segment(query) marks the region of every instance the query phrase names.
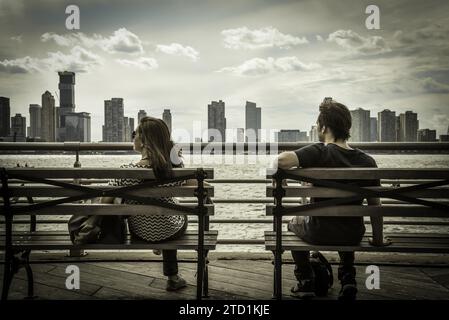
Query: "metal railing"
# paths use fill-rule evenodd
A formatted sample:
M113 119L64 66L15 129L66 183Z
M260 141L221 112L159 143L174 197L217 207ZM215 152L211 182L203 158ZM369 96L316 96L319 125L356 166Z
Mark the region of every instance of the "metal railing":
M132 151L133 147L131 143L89 143L71 142L57 143L35 142L18 143L0 142L0 153L4 154L8 151L57 151L74 152L75 159L74 167L82 167L79 156L81 152L94 151ZM351 146L357 148L367 151L414 151L417 153L449 153L449 142L428 142L384 143L370 142L368 143L350 143ZM192 153L203 150L208 146L217 149L222 147L222 151L228 151L233 150L234 154L239 154L240 151L246 152L247 151L261 150L270 151L271 146L270 143L180 143L179 146L185 151ZM219 204L262 204L273 203L273 198L265 197L263 198L213 198L214 203ZM270 219L228 219L212 218L209 223L214 224L270 224L274 221ZM268 184L272 181L268 179L213 179L205 181L214 184ZM385 221L385 225L414 225L449 226L449 221L414 221L392 220L390 221ZM231 245L264 244L264 239L229 239L219 238L218 244L227 245ZM295 150L311 143L277 143L278 151L291 150ZM415 181L383 180L382 183L398 186L404 183L410 184ZM78 183L84 184L99 183L104 183L108 180L96 179L85 180L81 179ZM36 221L39 223L67 223L67 220L56 220L45 219ZM13 222L16 224L26 224L26 220ZM418 183L425 183L424 179L415 182ZM389 200L384 203L394 203ZM302 200L298 198L298 203ZM0 221L0 225L5 222Z

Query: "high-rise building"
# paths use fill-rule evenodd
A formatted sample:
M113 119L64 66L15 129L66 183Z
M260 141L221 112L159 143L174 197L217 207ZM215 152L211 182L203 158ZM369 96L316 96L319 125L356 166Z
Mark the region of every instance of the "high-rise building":
M104 100L104 111L105 123L103 126L103 142L123 142L124 134L124 109L123 98L113 98L110 100Z
M40 138L41 136L41 128L42 130L41 122L41 118L42 108L40 105L36 104L30 104L29 106L30 122L30 128L28 136L31 138Z
M245 129L243 128L237 128L236 131L236 141L237 143L241 143L245 142Z
M399 141L404 142L417 142L417 134L419 126L419 122L417 118L417 114L411 111L407 111L399 115Z
M378 133L377 132L377 118L375 117L371 117L370 120L370 142L376 142L377 140Z
M378 130L378 142L396 142L396 116L395 112L386 109L378 113L378 124L377 122Z
M74 113L67 113L65 116L66 141L91 142L91 120L90 113L85 112L81 112L77 113L73 112Z
M278 142L307 142L308 140L307 132L303 132L299 130L295 130L283 129L276 133L275 137L275 141Z
M417 134L418 142L433 142L437 141L436 136L436 130L424 129L420 129Z
M138 124L140 124L141 119L147 116L147 112L144 110L139 110L138 115Z
M126 117L123 118L124 126L124 131L123 129L124 134L122 142L132 142L132 133L134 130L135 129L134 124L134 118Z
M350 140L354 142L366 142L370 141L371 137L370 126L370 111L362 109L363 108L358 108L358 109L350 111L352 119L352 125L350 131Z
M210 143L212 141L217 142L226 142L226 129L225 106L225 102L221 100L217 101L212 101L208 106L208 139Z
M48 142L56 142L56 119L55 100L52 94L47 90L42 96L42 100L41 105L42 103L41 118L41 138Z
M58 72L59 78L59 91L60 107L59 111L60 121L60 127L65 127L65 116L67 113L71 113L75 112L75 73L73 72L63 71L65 72Z
M170 134L172 131L172 116L170 110L171 109L164 109L162 116L163 121L165 122L169 129Z
M245 112L245 118L246 140L248 142L259 142L261 135L260 129L261 130L261 107L256 107L256 103L252 102L246 101Z
M6 97L0 97L0 137L8 137L10 133L10 99Z
M312 125L311 129L309 133L309 141L312 142L319 142L319 138L317 125Z
M16 113L14 117L11 117L11 129L10 133L14 140L15 141L21 140L22 141L25 139L26 135L26 117L23 117L20 113Z

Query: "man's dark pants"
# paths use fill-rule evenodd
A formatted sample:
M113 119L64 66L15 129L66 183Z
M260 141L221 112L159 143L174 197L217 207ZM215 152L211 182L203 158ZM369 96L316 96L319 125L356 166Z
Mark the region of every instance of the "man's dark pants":
M310 251L291 251L292 256L295 263L295 268L294 272L296 277L298 281L301 280L309 279L313 277L313 271L310 262ZM354 267L354 263L355 257L354 252L347 252L339 251L340 261L340 265L338 269L338 279L344 282L348 281L352 282L355 277L356 272ZM298 237L303 238L305 235L304 223L305 223L303 216L299 216L293 218L288 225L288 230L295 233Z

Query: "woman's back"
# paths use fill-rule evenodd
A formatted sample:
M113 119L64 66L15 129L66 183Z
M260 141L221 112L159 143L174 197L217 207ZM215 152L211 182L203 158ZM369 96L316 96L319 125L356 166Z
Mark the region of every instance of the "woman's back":
M172 238L179 233L185 230L187 222L186 216L182 215L134 215L128 217L128 222L129 230L132 235L142 240L153 242L163 241ZM108 184L115 186L129 186L142 183L145 180L137 179L114 179ZM119 166L122 168L147 168L151 170L151 165L147 162L141 161L138 163L132 163ZM170 197L154 198L165 203L177 203L177 199ZM160 187L180 186L184 182L181 181L177 182L172 182L161 185ZM123 203L130 204L140 204L139 201L123 199Z

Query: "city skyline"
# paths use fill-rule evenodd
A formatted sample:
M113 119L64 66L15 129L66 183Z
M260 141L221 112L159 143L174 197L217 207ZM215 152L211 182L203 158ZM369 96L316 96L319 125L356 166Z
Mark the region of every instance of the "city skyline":
M123 97L127 102L128 114L136 115L139 109L151 106L151 114L160 116L166 106L172 106L173 126L190 128L193 121L199 119L204 127L208 125L203 106L209 101L221 99L225 102L229 128L243 128L242 105L247 101L256 101L264 110L262 128L308 128L314 122L322 96L331 96L353 109L360 107L376 113L388 108L401 113L411 109L421 115L421 127L436 129L438 135L446 133L449 116L449 65L445 57L449 45L448 36L449 19L446 15L449 3L442 1L377 1L381 11L381 30L368 30L365 26L365 3L358 1L343 1L322 6L313 1L267 1L192 2L187 8L181 1L150 3L138 1L131 6L125 6L118 1L79 1L81 16L80 30L67 30L64 25L66 1L22 2L24 1L1 1L0 38L0 96L11 97L11 113L27 114L29 104L39 104L39 96L46 90L53 93L57 90L56 71L69 70L77 72L76 108L91 113L93 142L101 140L103 119L103 100L112 96ZM198 16L198 5L208 14ZM430 15L433 21L425 20Z

